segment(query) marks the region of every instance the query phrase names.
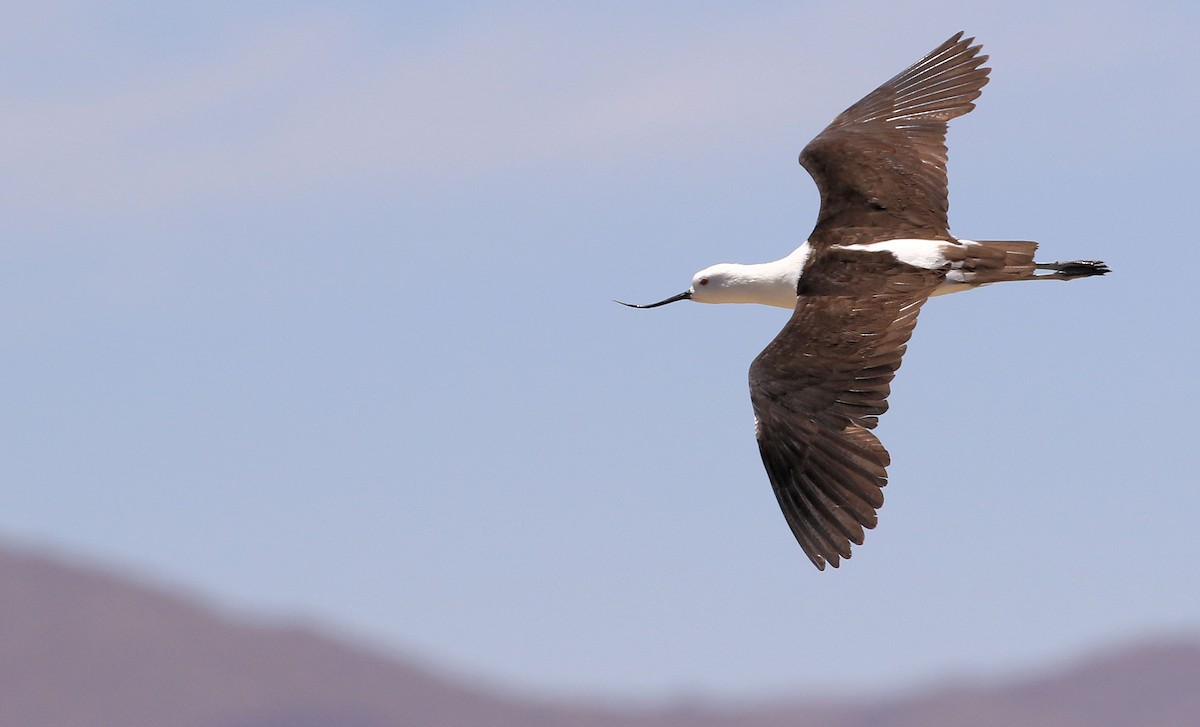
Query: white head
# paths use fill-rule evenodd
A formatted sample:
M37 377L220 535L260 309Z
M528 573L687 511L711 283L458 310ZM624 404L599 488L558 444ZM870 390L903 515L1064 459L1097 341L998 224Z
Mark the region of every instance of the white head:
M693 275L691 287L685 292L656 303L645 305L622 304L638 308L650 308L681 300L692 300L705 303L754 303L790 309L795 307L798 282L811 251L807 241L787 256L777 261L747 265L743 264L723 263L710 266Z
M720 263L708 267L696 273L688 290L659 302L643 305L621 304L637 308L651 308L682 300L690 300L703 303L770 303L763 297L769 293L774 293L777 275L767 275L763 265L745 265L729 263ZM793 304L795 284L784 282L785 293L790 290Z
M720 263L708 267L693 275L690 300L703 303L733 303L756 302L747 298L747 294L753 286L755 281L754 276L750 275L751 270L750 266L736 264Z

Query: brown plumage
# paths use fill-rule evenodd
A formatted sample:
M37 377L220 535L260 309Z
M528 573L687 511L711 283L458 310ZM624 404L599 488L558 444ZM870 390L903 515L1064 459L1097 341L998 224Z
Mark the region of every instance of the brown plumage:
M799 157L801 165L811 174L821 193L821 204L816 225L808 239L816 247L908 238L953 240L949 233L945 134L948 120L971 112L991 69L981 66L988 59L959 32L919 61L847 109L805 147Z
M831 247L906 238L954 241L949 232L945 134L948 120L969 112L988 79L987 57L959 33L842 113L801 151L800 162L816 181L822 197L818 220L808 240L814 251L799 281L797 306L789 322L751 365L749 379L760 453L782 511L800 546L819 569L851 556L850 545L863 543L864 530L875 527L891 457L871 431L887 408L889 391L922 305L946 274L899 263L889 252L866 253Z
M888 252L827 255L826 276L812 276L821 281L820 291L801 295L789 322L751 365L749 379L760 453L779 504L799 544L818 569L850 557L850 543L863 544L863 529L875 527L891 456L871 432L886 409L891 384L922 306L944 276L940 273L906 265L902 270Z
M821 197L818 220L805 245L779 261L757 265L717 264L695 274L691 289L642 309L685 299L713 303L758 303L793 308L787 324L750 366L749 381L760 453L781 509L801 548L819 569L839 564L876 524L891 458L872 431L886 409L890 388L923 304L930 296L1009 280L1070 279L1108 273L1101 262L1035 263L1036 242L957 240L949 233L945 135L948 121L971 111L990 73L979 47L959 33L842 113L802 150L800 162L816 181Z

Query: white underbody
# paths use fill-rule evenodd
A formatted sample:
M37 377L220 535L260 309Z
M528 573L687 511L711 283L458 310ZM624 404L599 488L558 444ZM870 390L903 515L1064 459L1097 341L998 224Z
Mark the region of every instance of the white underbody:
M795 308L797 283L811 251L807 241L787 256L772 262L756 264L718 264L701 271L694 276L690 297L696 302L719 303L755 303L790 309ZM951 262L944 251L956 243L939 240L913 239L896 239L863 245L850 245L845 248L866 251L889 251L902 263L929 269L942 269L950 265L945 281L935 290L934 295L948 294L977 287L966 282L963 271L955 268L962 263ZM959 240L958 245L976 245L972 240Z

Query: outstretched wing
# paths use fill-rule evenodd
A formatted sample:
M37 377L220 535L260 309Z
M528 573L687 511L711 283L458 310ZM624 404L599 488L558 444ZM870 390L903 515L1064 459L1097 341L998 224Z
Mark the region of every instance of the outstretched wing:
M812 175L820 191L821 205L817 223L808 241L819 246L900 238L951 239L948 230L948 206L945 135L948 121L972 110L991 69L981 66L988 59L959 32L922 59L843 112L802 151L799 162Z
M886 408L891 383L913 330L920 308L944 274L898 263L887 253L845 253L829 255L821 264L825 280L846 280L845 287L835 286L820 294L801 295L790 321L751 365L749 379L760 453L778 501L793 534L811 561L820 569L851 556L850 545L863 543L865 529L874 528L887 477L888 453L871 431ZM840 272L853 273L852 282Z

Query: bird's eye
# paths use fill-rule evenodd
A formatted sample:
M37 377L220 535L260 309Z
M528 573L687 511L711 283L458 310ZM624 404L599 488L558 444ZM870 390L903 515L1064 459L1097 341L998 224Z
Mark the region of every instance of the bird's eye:
M709 284L709 279L707 278L704 278L700 279L699 283L701 286L705 286Z

